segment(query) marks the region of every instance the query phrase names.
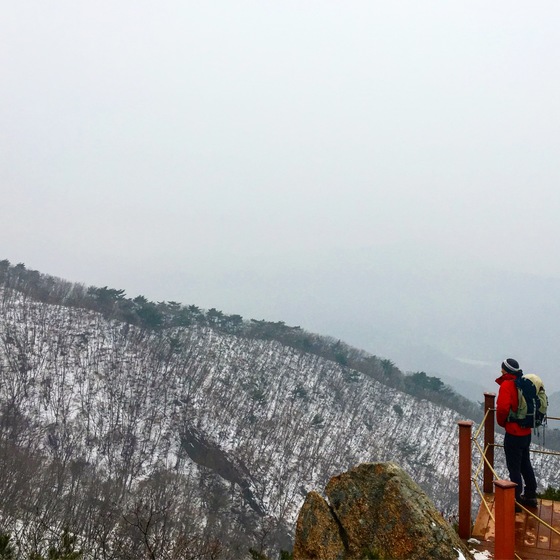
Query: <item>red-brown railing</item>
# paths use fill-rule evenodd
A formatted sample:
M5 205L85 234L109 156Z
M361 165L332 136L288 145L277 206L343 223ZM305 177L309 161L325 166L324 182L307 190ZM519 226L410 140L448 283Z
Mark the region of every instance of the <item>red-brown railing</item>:
M494 469L494 448L499 446L495 444L495 393L484 393L484 418L473 437L472 430L474 424L471 420L458 422L459 428L459 523L458 529L460 538L467 539L471 538L472 520L472 486L474 485L482 500L481 506L486 507L490 516L494 518L495 530L494 556L496 560L519 558L514 552L515 544L515 490L516 484L506 480L500 480ZM472 465L472 447L473 443L479 451L481 460L477 466L473 476ZM495 490L495 516L493 516L483 494L493 494ZM518 504L525 512L533 517L560 536L560 531L552 527L529 510ZM549 452L531 449L531 452L560 456L558 452ZM477 440L484 429L484 448ZM483 478L482 492L478 483L481 469ZM549 420L560 420L560 418L548 417Z

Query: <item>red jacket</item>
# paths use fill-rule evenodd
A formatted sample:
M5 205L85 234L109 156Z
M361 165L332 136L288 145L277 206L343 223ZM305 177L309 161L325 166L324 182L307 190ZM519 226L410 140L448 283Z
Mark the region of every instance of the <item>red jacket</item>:
M518 391L515 382L516 376L508 373L503 373L502 376L496 379L496 383L500 384L496 405L496 417L498 425L505 427L506 432L512 435L519 436L531 435L531 428L522 427L515 422L508 422L506 421L510 411L517 412L518 408Z

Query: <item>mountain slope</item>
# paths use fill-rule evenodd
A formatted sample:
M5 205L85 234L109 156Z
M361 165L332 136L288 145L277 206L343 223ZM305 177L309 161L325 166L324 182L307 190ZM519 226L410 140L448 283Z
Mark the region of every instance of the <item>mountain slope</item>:
M196 325L152 331L109 319L93 311L38 302L5 288L0 303L0 466L2 526L30 548L65 527L80 535L94 559L107 550L117 558L142 558L155 549L159 558L180 558L179 545L216 557L243 557L249 549L274 550L290 547L295 517L307 491L323 487L331 476L365 461L396 461L424 487L440 509L451 514L456 504L457 421L464 419L457 412L401 392L351 368L282 344L222 333ZM560 476L546 458L539 466L546 482L558 484Z

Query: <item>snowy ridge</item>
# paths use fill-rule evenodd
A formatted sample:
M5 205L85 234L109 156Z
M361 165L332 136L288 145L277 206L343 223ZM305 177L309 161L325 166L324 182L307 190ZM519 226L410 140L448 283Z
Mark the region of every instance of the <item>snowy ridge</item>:
M324 488L329 478L362 462L396 461L423 487L444 514L453 515L457 499L457 422L464 419L452 410L406 395L358 372L328 360L272 342L221 334L205 327L178 328L157 332L145 331L83 310L39 303L6 293L0 308L0 402L4 411L16 408L28 423L20 438L30 441L61 470L56 497L70 495L80 472L112 484L111 497L124 510L137 490L166 472L178 477L173 495L179 505L186 501L196 529L222 534L244 527L246 543L267 523L283 528L270 537L269 546L287 546L301 504L308 490ZM560 483L556 462L548 457L539 458L536 467L547 483ZM17 512L4 512L5 519L17 516Z

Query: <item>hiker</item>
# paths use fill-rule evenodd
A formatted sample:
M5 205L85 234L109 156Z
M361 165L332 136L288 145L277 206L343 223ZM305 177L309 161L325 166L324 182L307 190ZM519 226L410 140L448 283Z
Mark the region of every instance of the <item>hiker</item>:
M525 507L537 507L536 493L537 484L530 458L529 448L531 441L531 427L521 427L516 421L507 421L511 411L517 412L519 404L518 390L515 382L517 378L524 374L516 359L508 358L501 365L501 376L495 381L500 385L496 405L496 413L497 423L505 429L504 446L506 462L510 480L517 484L515 491L515 498L517 502ZM521 510L516 504L516 511ZM523 493L523 482L525 486L525 492Z

